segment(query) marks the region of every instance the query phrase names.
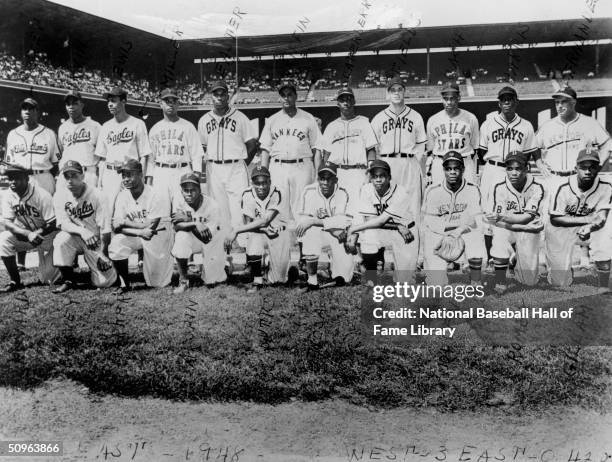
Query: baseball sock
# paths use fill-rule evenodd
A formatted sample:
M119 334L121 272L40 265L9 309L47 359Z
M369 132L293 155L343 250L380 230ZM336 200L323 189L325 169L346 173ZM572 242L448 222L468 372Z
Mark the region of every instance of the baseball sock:
M491 258L492 238L493 236L489 234L485 234L484 236L484 240L487 254L487 261L489 261L492 257Z
M188 259L176 258L178 270L179 272L179 281L188 281Z
M318 256L310 255L306 255L304 258L306 262L306 268L308 276L308 284L313 285L318 285L318 279L317 275L318 265Z
M370 254L362 253L363 262L362 260L362 262L367 272L368 271L376 271L377 267L378 255L379 257L378 253Z
M130 287L129 278L129 272L128 259L124 259L122 260L113 260L113 263L117 272L119 276L123 281L125 287Z
M247 265L250 267L252 276L254 277L254 284L263 284L262 263L263 255L247 255Z
M60 271L62 278L63 283L73 284L74 271L72 267L73 266L61 266L57 268L60 270Z
M471 281L480 282L482 278L481 270L482 264L482 258L473 258L468 260L470 271L470 275Z
M2 261L3 261L10 279L13 282L20 285L21 281L17 265L16 256L11 256L9 257L2 257Z
M508 268L509 264L509 259L505 258L494 258L495 272L495 284L506 285L506 272Z
M599 286L607 288L609 284L610 271L611 267L611 260L605 261L596 261L595 264L597 269L597 273L599 282Z
M25 266L26 256L27 252L18 252L17 255L17 264L21 266Z

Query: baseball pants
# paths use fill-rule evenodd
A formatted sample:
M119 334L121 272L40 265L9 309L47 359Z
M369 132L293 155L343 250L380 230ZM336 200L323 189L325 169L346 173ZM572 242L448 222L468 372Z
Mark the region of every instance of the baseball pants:
M404 281L411 282L414 278L414 274L416 270L419 247L419 236L416 229L411 229L415 239L407 245L399 232L395 230L375 229L368 229L361 232L359 239L362 254L375 254L382 248L391 248L395 266L394 281Z
M122 187L122 175L117 171L104 166L101 176L101 184L100 188L103 192L107 200L108 210L112 217L116 198Z
M293 219L297 218L300 208L300 198L305 187L313 182L315 177L314 166L311 158L307 158L295 163L283 163L273 158L270 163L270 171L272 183L280 188L282 192L286 194L288 198Z
M483 168L480 186L483 208L488 207L493 205L493 200L492 196L494 187L499 183L504 181L506 177L506 172L505 167L498 166L486 163ZM484 233L492 236L494 227L484 220ZM491 210L485 210L486 213L491 212Z
M180 183L181 176L192 171L193 170L189 166L178 168L163 167L155 164L152 177L153 185L158 192L160 188L167 188L171 203L176 194L180 198L182 194Z
M222 230L215 232L211 230L212 234L212 238L210 242L205 244L194 236L192 232L180 231L176 232L171 253L176 259L189 259L193 254L202 253L202 264L203 266L202 279L206 284L213 284L223 282L228 278L224 270L225 264L224 240L225 234Z
M338 185L346 190L349 196L349 210L355 210L355 206L358 201L361 187L369 181L365 168L358 168L344 169L340 167L337 172L338 178Z
M399 184L405 188L410 198L414 200L420 207L425 187L425 183L423 180L421 167L419 161L416 157L400 158L393 158L380 155L380 159L388 163L391 169L391 175L392 179L395 183Z
M305 233L302 240L303 244L303 254L306 256L310 255L320 257L322 251L325 247L329 248L331 253L330 266L332 278L341 277L347 282L351 281L353 275L354 259L353 255L346 253L344 245L339 243L337 239L328 232L319 227L311 226Z
M516 278L520 283L531 286L537 284L539 277L539 249L541 238L541 233L516 232L494 226L491 253L492 258L506 259L510 259L514 252L516 255L516 265L514 269Z
M51 173L47 171L41 173L37 173L30 176L30 179L42 188L49 192L52 195L54 195L56 188L56 183L55 179Z
M56 232L44 236L43 242L38 246L34 246L28 241L19 240L16 235L9 231L4 231L0 233L0 257L9 257L14 256L18 252L24 252L37 250L39 263L39 278L42 283L53 283L57 281L60 276L60 272L58 268L54 267L53 262L53 242Z
M283 283L287 281L290 262L290 250L291 236L289 231L284 230L279 233L278 237L271 239L264 234L256 233L248 233L248 240L246 248L246 254L256 256L265 254L265 247L268 247L269 253L269 265L267 278L269 283Z

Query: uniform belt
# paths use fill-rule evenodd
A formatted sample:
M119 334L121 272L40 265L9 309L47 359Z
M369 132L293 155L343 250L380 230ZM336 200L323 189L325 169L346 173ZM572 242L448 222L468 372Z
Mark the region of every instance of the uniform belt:
M559 176L565 177L573 175L576 172L572 171L567 171L563 172L561 171L557 171L551 170L551 174L552 173Z
M306 162L309 158L290 159L280 159L274 158L275 163L276 162L285 163L299 163Z
M488 162L489 164L501 167L505 167L505 163L503 162L498 162L491 160L487 160L487 164Z
M338 167L341 169L365 169L368 167L364 164L355 164L353 165L339 165Z
M121 166L119 165L112 164L106 163L106 168L111 170L118 171L120 170Z
M181 168L185 167L189 165L189 163L173 163L175 164L170 163L166 163L158 162L156 160L155 165L157 166L165 168Z
M33 175L34 174L38 174L47 173L50 171L48 170L32 170Z
M414 154L410 153L391 153L389 154L380 154L380 157L384 157L393 158L397 157L404 158L410 158L414 157Z
M211 160L213 159L207 161L210 162L217 164L226 164L239 162L243 159L239 159L221 160Z

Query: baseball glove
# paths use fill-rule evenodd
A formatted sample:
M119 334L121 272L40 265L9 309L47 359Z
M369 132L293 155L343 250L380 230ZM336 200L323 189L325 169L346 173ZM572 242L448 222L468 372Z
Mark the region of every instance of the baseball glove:
M103 255L99 255L96 262L97 267L100 271L105 272L111 269L113 265L111 261L108 258Z
M448 235L441 237L439 242L434 249L434 254L435 254L449 263L457 261L463 254L465 249L465 244L464 240L460 237L455 237Z

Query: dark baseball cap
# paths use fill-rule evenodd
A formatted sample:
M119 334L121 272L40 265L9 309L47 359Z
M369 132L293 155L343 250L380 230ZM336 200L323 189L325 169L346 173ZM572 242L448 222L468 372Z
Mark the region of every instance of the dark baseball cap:
M223 81L219 80L213 82L210 87L210 91L211 93L218 89L222 89L226 91L227 93L229 90L227 84Z
M127 99L127 97L128 93L122 88L118 86L114 86L110 91L103 94L103 98L106 99L117 96L122 97Z
M406 85L403 80L399 77L393 77L387 81L387 90L393 86L394 85L400 85L404 88L406 88Z
M443 85L443 86L441 90L441 94L443 95L447 93L455 93L459 94L460 90L459 85L454 82L448 82Z
M339 90L337 94L337 99L338 99L343 95L349 95L354 97L354 93L351 87L344 87L340 89Z
M463 165L464 165L464 161L463 157L459 152L455 151L448 151L443 157L442 161L442 165L452 160L458 161L459 162Z
M78 162L73 160L68 160L64 165L62 168L62 173L68 172L69 171L73 171L81 174L83 173L83 169L82 165Z
M272 177L271 176L268 168L261 165L257 165L253 170L251 174L251 178L253 179L258 176Z
M563 97L570 98L576 100L577 98L577 94L575 90L569 86L566 86L556 91L552 96L554 98L559 97Z
M135 159L131 158L129 159L128 159L120 166L118 170L119 172L126 171L135 171L142 172L142 166L140 162Z
M168 88L166 88L161 92L160 97L160 99L164 100L162 99L168 98L170 97L179 99L179 97L177 94L178 92L176 90Z
M30 107L38 109L38 105L37 101L32 98L25 98L21 103L21 107L22 109L28 107Z
M373 171L375 169L383 169L389 172L390 174L391 170L391 169L388 163L384 161L379 159L374 159L370 164L368 171L369 172Z
M585 161L596 161L598 164L600 161L599 154L597 150L592 148L586 148L579 151L577 159L576 164L578 164Z
M64 97L64 100L66 103L69 99L82 100L82 96L80 92L76 89L74 89L67 92Z
M518 94L514 88L509 86L505 86L499 90L498 94L497 96L500 100L502 96L507 95L511 95L516 98L518 98Z
M511 151L506 157L504 162L507 167L511 162L517 162L524 166L526 166L528 162L526 156L520 151Z
M337 165L334 163L327 161L320 165L318 171L318 175L319 175L323 172L327 171L335 176L337 176Z
M297 88L295 84L292 82L288 81L281 84L278 89L280 95L285 88L289 88L292 89L297 95Z
M200 186L200 178L198 174L194 172L190 172L182 175L180 179L180 184L182 185L188 183L192 183L197 185Z
M28 175L32 174L32 171L20 165L14 164L6 164L3 168L1 173L8 176L13 175L17 175L21 174L24 175Z

